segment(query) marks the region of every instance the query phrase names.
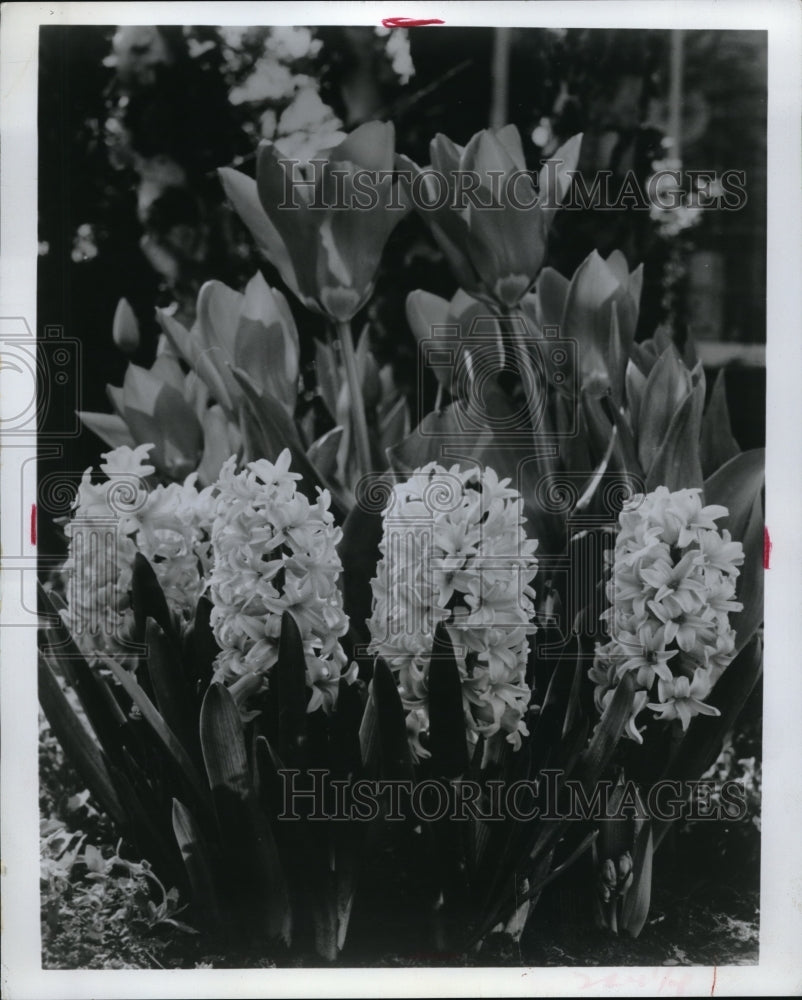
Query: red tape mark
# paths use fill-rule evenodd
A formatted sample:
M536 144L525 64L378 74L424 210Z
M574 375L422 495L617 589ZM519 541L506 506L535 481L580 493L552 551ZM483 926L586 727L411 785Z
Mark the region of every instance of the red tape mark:
M441 25L445 23L443 20L437 18L425 19L421 19L402 17L392 17L382 19L382 25L386 28L403 28L436 25Z
M764 527L763 565L765 571L766 570L770 569L770 561L772 545L768 528Z
M31 544L35 546L37 543L37 509L36 504L31 505L30 524L30 532Z

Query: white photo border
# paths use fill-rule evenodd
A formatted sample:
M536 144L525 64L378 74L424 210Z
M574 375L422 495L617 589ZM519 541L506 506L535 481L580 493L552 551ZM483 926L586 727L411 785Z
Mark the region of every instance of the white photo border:
M0 990L10 1000L65 998L327 996L522 996L799 995L802 991L802 724L802 672L798 665L802 641L802 542L799 513L802 497L802 163L800 148L802 109L802 7L794 0L730 1L686 0L468 3L433 1L425 3L57 3L4 3L0 28L0 219L0 339L11 323L36 332L38 31L45 24L259 24L378 24L387 16L441 18L449 25L747 29L768 31L767 432L766 520L773 544L770 571L766 574L760 962L756 966L628 968L358 969L132 971L43 971L40 963L36 637L34 627L14 627L14 608L35 608L35 563L35 549L23 527L36 494L35 439L0 440L2 532L0 647L2 896L3 932ZM0 371L0 417L15 413L14 391L5 368Z

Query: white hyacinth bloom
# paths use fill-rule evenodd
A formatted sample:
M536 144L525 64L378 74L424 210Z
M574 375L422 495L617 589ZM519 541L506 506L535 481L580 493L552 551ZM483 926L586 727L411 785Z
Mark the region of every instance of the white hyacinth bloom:
M414 472L410 479L397 485L383 516L384 529L373 593L370 652L381 656L396 673L402 701L408 712L407 726L414 755L419 759L428 756L428 678L436 624L444 622L454 647L462 685L467 738L474 743L479 733L489 738L505 739L517 749L527 731L524 718L532 695L525 678L530 636L535 630L532 581L537 572L536 541L525 536L521 496L491 469L461 471L457 465L447 470L433 462Z
M642 743L635 717L648 706L660 720L679 719L684 730L697 714L718 715L718 710L703 701L734 656L735 636L728 615L743 608L735 599L735 582L744 558L742 543L732 540L727 530L719 530L715 522L729 513L722 505L703 506L699 488L672 492L662 486L650 493L630 498L619 516L620 529L617 537L607 589L610 606L602 615L608 626L610 641L597 645L595 662L588 676L596 684L595 699L600 713L607 706L620 679L628 673L634 675L636 692L634 709L626 734Z
M277 660L282 614L288 610L298 625L306 656L307 678L311 696L306 710L330 710L336 699L338 682L347 660L338 640L349 628L337 583L342 568L336 547L342 535L329 510L329 493L323 490L314 504L296 490L297 474L290 471L290 451L285 448L274 464L266 460L254 461L237 474L233 457L223 465L215 490L212 530L213 567L209 577L209 590L213 606L211 622L221 650L216 662L216 679L229 683L250 674L266 677Z

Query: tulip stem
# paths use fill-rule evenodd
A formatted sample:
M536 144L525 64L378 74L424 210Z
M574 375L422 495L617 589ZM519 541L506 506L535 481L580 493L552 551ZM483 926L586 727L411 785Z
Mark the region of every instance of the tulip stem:
M338 321L336 327L343 358L351 405L353 431L360 474L365 474L370 471L371 460L370 455L370 447L364 402L357 366L350 321Z

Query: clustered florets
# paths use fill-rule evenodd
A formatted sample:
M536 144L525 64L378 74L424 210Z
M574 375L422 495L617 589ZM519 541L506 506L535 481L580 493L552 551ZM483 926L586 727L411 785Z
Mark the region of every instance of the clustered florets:
M735 634L729 623L729 613L741 610L742 605L735 601L735 582L744 557L742 543L732 541L728 530L719 530L714 522L728 514L727 508L715 505L703 506L699 488L672 492L661 486L651 493L633 497L622 511L607 594L610 606L602 615L609 629L610 641L598 645L590 677L596 684L595 697L598 709L603 712L621 678L630 672L635 678L635 701L626 734L641 743L642 739L635 718L646 707L663 720L679 719L684 730L696 714L717 715L719 710L704 701L735 653Z
M139 551L150 561L172 611L185 619L191 616L204 587L204 574L210 565L211 551L208 531L210 490L197 491L195 473L183 483L148 488L146 480L155 470L146 460L152 445L142 445L134 449L123 446L101 456L105 461L99 466L106 479L93 483L91 467L84 471L65 531L70 547L64 569L67 579L65 620L81 650L91 659L98 653L127 655L133 621L130 594L135 556Z
M329 709L336 699L337 687L346 658L338 640L348 628L337 583L342 567L336 548L342 534L329 510L330 494L321 491L315 505L295 489L300 475L289 471L290 453L286 448L274 464L266 460L254 461L237 474L233 457L225 463L216 484L212 528L213 567L209 577L209 591L214 606L211 620L221 651L217 659L217 679L229 683L249 674L266 675L277 660L282 613L289 610L298 626L306 654L307 680L312 694L307 710Z
M407 728L415 757L428 757L428 681L435 628L444 622L457 654L468 738L503 736L517 748L527 731L524 718L532 694L525 678L529 650L528 635L534 632L534 591L529 585L537 573L536 541L527 539L523 528L522 497L491 469L462 471L455 465L449 471L433 462L416 471L408 481L396 485L383 517L384 529L376 578L373 582L373 612L369 624L372 653L380 655L397 672L400 695L407 711Z

